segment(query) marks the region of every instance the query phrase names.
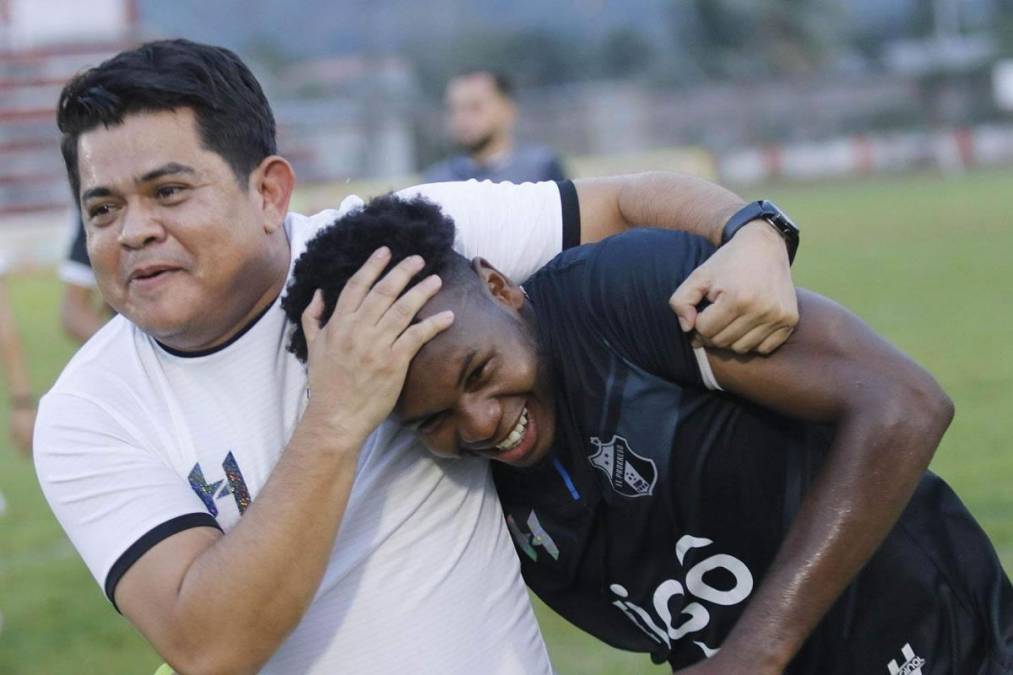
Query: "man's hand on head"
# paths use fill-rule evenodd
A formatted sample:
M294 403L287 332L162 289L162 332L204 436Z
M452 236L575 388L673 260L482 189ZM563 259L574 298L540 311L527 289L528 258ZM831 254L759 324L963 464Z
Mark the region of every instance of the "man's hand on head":
M377 281L390 259L390 251L385 247L375 252L343 288L331 317L320 327L324 301L319 290L303 314L302 325L308 348L308 383L311 399L304 419L320 423L331 433L364 438L390 414L400 394L411 360L424 344L451 325L454 316L448 310L412 324L416 314L441 286L440 279L433 274L402 294L412 279L423 267L422 259L414 255L400 262L381 279Z
M784 241L768 223L758 221L745 226L726 244L719 249L684 281L669 299L684 331L694 331L697 341L704 346L730 349L741 354L752 352L770 354L788 339L799 320L797 300ZM711 303L701 311L696 307L705 300Z

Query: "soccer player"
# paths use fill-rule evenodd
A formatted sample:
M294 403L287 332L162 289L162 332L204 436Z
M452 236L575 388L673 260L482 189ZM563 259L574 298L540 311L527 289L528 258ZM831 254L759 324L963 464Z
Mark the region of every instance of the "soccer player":
M471 179L514 182L562 180L566 177L559 159L551 148L534 145L518 145L514 137L517 113L513 84L505 73L484 69L470 69L462 72L447 83L445 98L448 128L452 139L462 152L427 169L423 175L423 182L459 181Z
M63 291L60 307L60 321L67 335L81 344L85 342L110 318L109 308L101 299L87 253L85 229L75 203L74 208L74 234L71 246L59 267L58 275L63 285Z
M62 91L57 115L68 176L85 220L88 253L103 299L118 313L79 350L41 402L35 437L36 471L49 504L107 597L178 672L353 673L545 673L550 669L486 467L477 463L443 467L416 450L414 438L386 419L398 396L410 357L448 323L446 314L408 326L417 309L439 286L435 279L398 297L419 264L405 260L370 289L388 259L382 251L367 263L309 355L308 370L285 350L289 327L278 303L293 262L314 232L362 202L354 198L313 217L287 212L294 179L290 164L277 153L272 112L256 79L234 53L215 47L173 39L141 45L78 75ZM635 223L690 229L719 242L722 225L743 201L717 186L688 177L658 174L560 184L450 183L410 189L441 204L456 220L461 251L493 258L504 271L522 279L566 246L599 238ZM739 231L672 301L682 317L708 336L740 349L772 349L790 333L796 315L784 241L760 220ZM715 303L697 316L691 308L705 294ZM751 291L758 302L740 302Z
M9 403L9 429L11 441L20 452L27 457L31 456L32 440L32 431L36 413L34 399L32 395L27 365L16 322L9 300L6 273L6 262L0 253L0 368L7 385L6 397ZM4 502L1 493L0 503Z
M528 584L544 601L573 623L616 647L641 651L688 673L1009 673L1013 667L1013 590L987 538L943 480L924 471L953 415L952 404L930 375L841 307L812 293L800 292L800 325L784 347L773 355L744 357L725 351L695 347L666 307L667 298L714 250L705 240L681 233L642 229L562 253L519 287L480 257L469 262L453 250L454 224L434 205L387 196L345 216L315 238L298 261L285 303L290 319L300 320L304 307L324 304L323 320L354 269L382 242L396 242L391 262L416 254L427 262L420 275L439 274L445 285L419 312L420 321L452 310L454 325L421 348L410 367L395 411L435 454L448 457L474 456L494 460L495 482ZM317 330L305 321L293 334L292 349L302 359Z

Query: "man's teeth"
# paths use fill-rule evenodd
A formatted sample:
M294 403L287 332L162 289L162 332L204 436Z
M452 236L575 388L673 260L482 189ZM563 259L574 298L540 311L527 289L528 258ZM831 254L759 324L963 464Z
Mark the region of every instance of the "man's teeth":
M510 433L503 441L496 445L497 449L503 451L512 449L517 446L524 436L528 422L528 412L525 406L516 425Z

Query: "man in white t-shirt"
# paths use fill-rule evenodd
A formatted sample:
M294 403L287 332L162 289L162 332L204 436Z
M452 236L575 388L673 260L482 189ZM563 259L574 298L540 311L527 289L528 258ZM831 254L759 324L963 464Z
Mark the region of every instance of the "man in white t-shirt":
M286 212L294 180L290 165L275 152L273 117L259 85L242 62L228 50L178 40L144 44L74 78L61 94L58 117L69 178L85 218L90 258L103 298L118 314L79 351L41 403L35 440L37 472L46 497L77 550L109 598L173 667L182 672L353 673L538 673L551 671L485 464L443 465L413 448L415 439L387 420L413 354L453 319L443 314L412 324L414 313L439 287L433 278L400 295L421 263L407 260L388 271L383 249L357 274L310 352L307 371L285 349L289 330L278 304L293 262L316 231L361 202L354 198L311 218ZM718 186L685 176L651 175L555 184L442 183L405 190L436 201L457 223L461 253L488 256L503 271L521 280L562 249L639 224L690 230L719 243L723 223L743 202ZM784 243L769 223L759 220L746 226L672 297L684 328L735 350L772 350L787 337L798 318ZM706 297L712 304L698 315L694 306Z

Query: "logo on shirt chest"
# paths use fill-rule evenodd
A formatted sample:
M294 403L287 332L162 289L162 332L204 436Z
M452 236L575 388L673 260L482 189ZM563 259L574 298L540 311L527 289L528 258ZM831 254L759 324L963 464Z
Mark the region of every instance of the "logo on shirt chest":
M592 466L604 473L614 491L621 495L629 497L651 496L657 480L657 468L653 460L642 456L633 451L625 438L614 434L609 441L603 442L597 437L590 437L590 443L598 449L588 459Z
M225 498L231 495L234 499L240 515L246 510L250 503L251 499L245 480L233 453L229 451L221 465L226 478L212 482L208 482L199 463L195 464L188 477L188 481L192 489L203 502L211 516L218 516L219 510L215 500Z

